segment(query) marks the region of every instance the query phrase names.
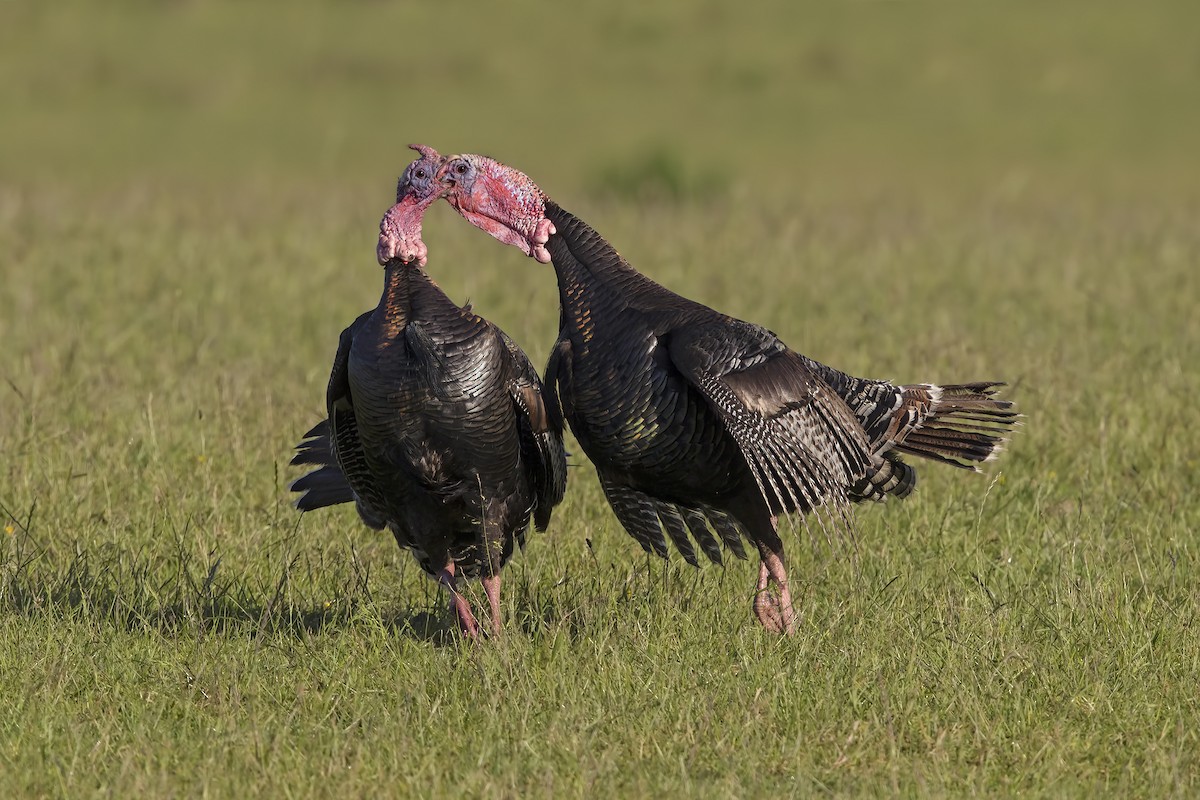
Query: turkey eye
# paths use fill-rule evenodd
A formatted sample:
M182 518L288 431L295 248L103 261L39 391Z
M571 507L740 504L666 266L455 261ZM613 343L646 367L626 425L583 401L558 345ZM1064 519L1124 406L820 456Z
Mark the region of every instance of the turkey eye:
M456 166L455 171L460 175L464 174L469 170L466 164L461 163Z
M415 171L415 177L418 179L422 179L427 176L423 169L419 169Z

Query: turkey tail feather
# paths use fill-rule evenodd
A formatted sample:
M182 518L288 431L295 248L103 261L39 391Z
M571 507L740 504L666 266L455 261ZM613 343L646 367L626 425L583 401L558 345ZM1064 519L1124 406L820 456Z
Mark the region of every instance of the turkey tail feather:
M850 488L848 494L854 501L869 500L881 502L886 500L889 495L901 499L907 497L914 491L917 484L917 472L913 467L904 462L893 452L884 454L866 475L856 484Z
M341 469L334 465L327 465L311 472L292 482L289 489L302 495L294 501L295 508L304 511L355 501L355 497Z
M294 481L288 486L292 492L301 493L293 504L300 510L305 511L354 501L355 497L343 472L337 464L331 446L329 420L325 419L318 423L305 433L302 440L296 447L296 453L289 463L294 466L314 465L319 467Z
M945 386L921 385L901 387L907 403L927 406L921 421L907 432L900 432L895 442L895 451L978 472L977 464L994 459L1003 448L1020 417L1011 401L994 398L996 390L1005 384L996 382L980 382Z
M296 446L296 454L289 463L293 466L302 465L324 465L336 463L331 451L329 433L329 420L325 419L318 423L303 435L302 441Z

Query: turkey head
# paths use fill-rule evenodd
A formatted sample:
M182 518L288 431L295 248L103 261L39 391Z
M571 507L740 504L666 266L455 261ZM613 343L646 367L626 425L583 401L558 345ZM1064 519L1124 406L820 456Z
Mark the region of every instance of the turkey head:
M543 264L552 260L545 246L550 236L556 232L554 225L545 216L545 194L527 175L483 155L465 154L447 157L441 171L441 182L448 188L445 197L458 213L474 225L502 242L516 247Z
M386 212L381 221L377 253L378 262L383 265L394 259L406 264L415 261L422 267L426 264L428 250L421 237L422 219L427 208L451 188L440 181L437 176L447 160L434 149L420 144L408 145L422 156L409 164L397 182L396 203Z

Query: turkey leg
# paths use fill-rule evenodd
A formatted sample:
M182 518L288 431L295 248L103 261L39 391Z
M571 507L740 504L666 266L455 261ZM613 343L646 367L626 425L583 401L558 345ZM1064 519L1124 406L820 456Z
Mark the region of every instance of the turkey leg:
M499 574L482 577L482 583L490 605L492 621L492 634L496 635L500 634L502 628L500 602L500 591L501 579Z
M460 630L468 637L474 640L479 639L480 629L467 600L457 591L457 577L455 573L455 564L451 558L438 575L438 582L449 590L450 598L450 611L455 614Z

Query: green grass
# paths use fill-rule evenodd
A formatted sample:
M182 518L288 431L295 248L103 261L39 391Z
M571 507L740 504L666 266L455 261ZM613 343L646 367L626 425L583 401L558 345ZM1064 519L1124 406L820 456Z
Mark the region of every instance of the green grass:
M1200 359L1200 137L1194 4L1164 4L1154 12L1076 4L846 4L835 8L601 5L573 16L532 3L416 9L373 3L262 6L136 2L0 5L0 413L0 796L644 796L887 795L1190 796L1200 789L1199 501ZM476 648L455 640L440 596L410 558L343 509L299 517L288 504L289 449L323 413L324 385L340 328L379 297L374 235L412 141L491 153L526 170L654 278L697 299L772 328L797 350L852 372L904 381L1006 379L1027 420L1001 461L984 477L922 464L920 491L906 502L858 509L858 557L811 547L803 530L786 540L804 625L790 640L763 635L750 617L753 563L697 570L648 558L617 526L577 445L568 496L551 527L505 570L506 636ZM556 297L549 269L500 247L441 207L426 222L431 271L446 290L503 326L541 363L556 333Z

